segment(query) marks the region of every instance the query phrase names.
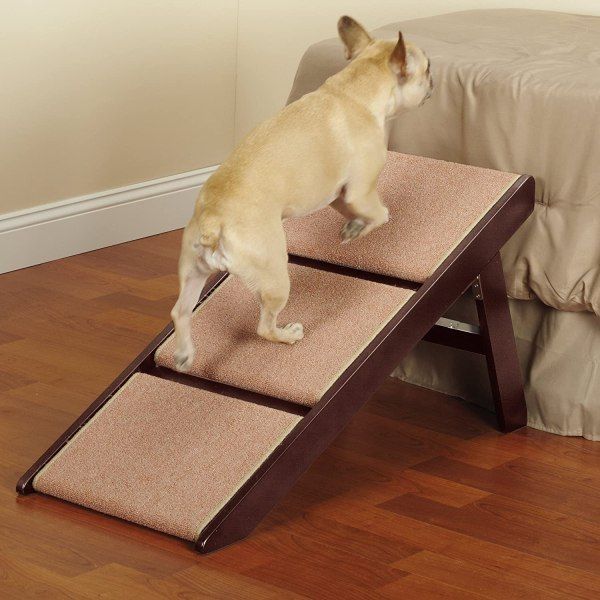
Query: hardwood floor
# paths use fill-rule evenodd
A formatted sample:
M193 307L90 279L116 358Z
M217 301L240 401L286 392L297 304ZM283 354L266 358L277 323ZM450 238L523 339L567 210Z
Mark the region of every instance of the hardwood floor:
M425 599L600 598L600 445L578 438L563 438L528 429L504 436L493 430L493 416L451 398L390 380L248 540L214 554L201 557L182 541L40 495L17 498L13 486L23 472L167 322L176 290L175 271L180 235L179 231L109 248L0 276L0 598L9 598L307 598L325 599L380 598Z

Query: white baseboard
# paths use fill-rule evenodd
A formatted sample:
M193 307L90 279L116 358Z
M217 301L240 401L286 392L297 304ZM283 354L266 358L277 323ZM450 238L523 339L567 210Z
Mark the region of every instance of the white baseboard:
M198 170L140 183L125 187L74 198L0 216L0 273L6 272L176 229L184 226L190 218L199 189L218 166L214 166Z

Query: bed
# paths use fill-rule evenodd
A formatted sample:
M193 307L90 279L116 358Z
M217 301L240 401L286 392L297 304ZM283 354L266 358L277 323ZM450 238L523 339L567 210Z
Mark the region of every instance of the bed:
M466 11L391 24L373 32L376 37L393 39L401 29L407 39L422 47L431 59L435 88L433 96L421 109L402 115L391 123L389 149L401 152L513 172L528 172L536 177L536 204L534 213L503 249L502 254L521 365L525 379L529 426L554 433L600 439L600 17L527 10L505 9ZM492 405L485 363L479 356L422 342L393 373L404 380L485 405ZM318 87L326 78L346 65L340 42L334 37L311 46L301 60L288 102ZM472 299L464 297L448 312L448 318L477 323Z

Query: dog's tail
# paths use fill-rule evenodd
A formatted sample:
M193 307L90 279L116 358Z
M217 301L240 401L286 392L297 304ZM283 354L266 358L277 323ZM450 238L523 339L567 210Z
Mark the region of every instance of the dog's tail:
M201 215L200 219L198 241L201 245L209 248L214 251L217 249L221 233L221 223L218 216L207 211L204 211Z

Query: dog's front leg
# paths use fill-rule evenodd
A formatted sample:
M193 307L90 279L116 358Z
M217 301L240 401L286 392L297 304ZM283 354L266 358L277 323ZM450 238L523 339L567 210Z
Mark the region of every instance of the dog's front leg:
M377 227L389 221L389 212L386 206L382 203L375 186L364 190L349 185L342 194L331 203L332 207L343 215L347 220L341 231L342 241L347 242L358 237L362 237Z

